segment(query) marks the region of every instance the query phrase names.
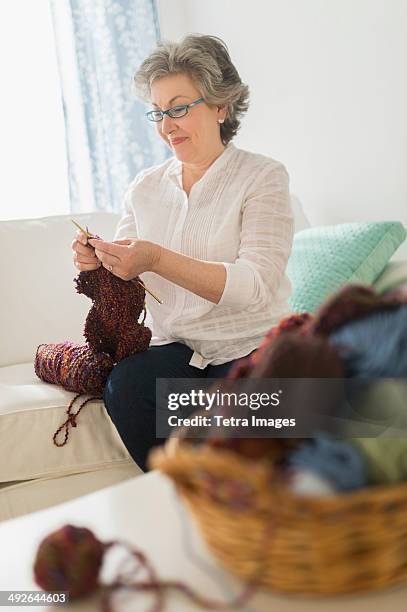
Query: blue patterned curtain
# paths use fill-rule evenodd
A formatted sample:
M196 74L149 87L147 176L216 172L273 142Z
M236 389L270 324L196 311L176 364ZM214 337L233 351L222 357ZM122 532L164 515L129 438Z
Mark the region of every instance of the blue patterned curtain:
M159 37L155 0L50 0L51 4L62 90L62 97L66 128L68 167L72 212L84 212L94 210L118 210L126 188L140 169L165 161L170 154L144 117L145 106L135 98L133 87L133 75L142 61L155 46Z

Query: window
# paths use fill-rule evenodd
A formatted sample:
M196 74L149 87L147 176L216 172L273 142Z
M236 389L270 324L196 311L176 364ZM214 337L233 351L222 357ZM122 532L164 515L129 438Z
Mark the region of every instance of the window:
M69 213L69 195L64 122L57 62L49 0L13 0L0 2L0 76L1 82L0 109L0 161L1 165L0 196L0 219L26 218Z

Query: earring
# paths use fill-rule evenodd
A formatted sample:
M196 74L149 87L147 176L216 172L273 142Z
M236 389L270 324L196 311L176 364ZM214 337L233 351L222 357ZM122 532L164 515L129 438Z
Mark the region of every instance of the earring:
M224 119L218 119L218 123L221 124L224 122Z

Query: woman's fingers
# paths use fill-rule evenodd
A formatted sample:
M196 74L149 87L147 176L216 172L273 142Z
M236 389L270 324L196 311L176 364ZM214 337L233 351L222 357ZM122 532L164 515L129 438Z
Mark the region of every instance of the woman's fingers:
M79 263L92 264L96 263L100 263L100 262L97 257L93 254L91 256L87 255L84 255L80 253L76 253L74 257L75 261Z
M97 270L101 265L101 263L96 256L95 251L91 246L87 246L87 236L82 232L78 231L75 238L71 244L71 248L73 251L73 258L74 264L79 271L90 271Z
M93 271L98 269L101 265L100 261L96 264L76 263L75 265L79 271Z
M84 234L84 232L78 230L76 234L76 239L83 244L86 245L88 240L86 234Z
M81 255L82 256L90 257L94 262L96 258L95 251L91 246L86 246L81 242L76 239L71 243L71 247L74 252Z
M74 264L80 271L84 271L95 270L99 268L102 263L95 257L90 258L82 255L75 253L74 258Z

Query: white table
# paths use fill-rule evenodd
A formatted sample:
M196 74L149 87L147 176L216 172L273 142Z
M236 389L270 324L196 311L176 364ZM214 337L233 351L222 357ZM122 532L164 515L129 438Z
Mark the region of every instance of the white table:
M0 523L0 590L38 590L32 578L32 564L39 542L45 535L67 523L88 527L103 541L118 538L128 541L146 552L153 565L161 577L181 579L209 597L229 598L240 591L241 585L220 567L209 553L192 521L177 497L171 483L159 473L154 472L110 487L57 506L16 519ZM276 595L263 591L257 594L245 608L245 612L377 612L381 611L404 612L407 608L407 588L398 588L384 592L360 596L350 596L322 599ZM95 597L68 606L50 607L12 607L6 609L23 611L34 610L60 612L67 609L77 612L92 612L98 610L97 599ZM167 608L168 612L192 612L199 609L181 594L169 595ZM130 606L125 609L137 612L146 610L151 602L150 596L144 595L134 595Z

